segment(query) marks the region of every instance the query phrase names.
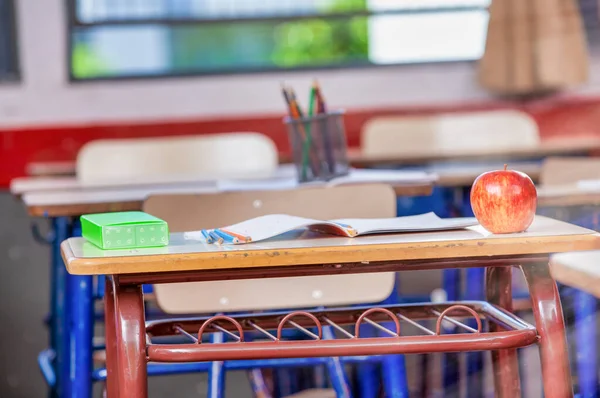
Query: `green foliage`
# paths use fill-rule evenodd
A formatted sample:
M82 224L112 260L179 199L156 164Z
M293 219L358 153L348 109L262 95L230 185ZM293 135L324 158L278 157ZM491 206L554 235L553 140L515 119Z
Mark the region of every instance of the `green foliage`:
M110 72L110 69L101 58L90 49L88 45L80 42L75 44L73 48L71 61L72 73L75 78L80 79L92 78L96 77L105 76Z
M275 65L283 67L289 67L305 65L319 65L352 61L368 61L368 21L366 16L358 16L348 19L319 19L303 20L281 23L275 29L275 46L272 55L272 60ZM361 11L366 10L366 0L336 0L328 5L326 9L321 10L324 14L340 12Z

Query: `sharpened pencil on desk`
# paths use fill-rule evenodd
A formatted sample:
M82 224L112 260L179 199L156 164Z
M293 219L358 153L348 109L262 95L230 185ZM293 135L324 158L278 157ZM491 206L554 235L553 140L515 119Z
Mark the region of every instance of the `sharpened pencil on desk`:
M243 241L241 241L237 238L227 233L220 229L214 229L213 232L217 235L222 238L224 242L229 243L240 243Z
M250 238L252 237L246 236L232 232L232 231L221 228L220 230L225 233L230 235L236 238L241 242L249 243L252 239Z
M207 244L208 242L209 244L214 242L214 240L205 229L201 230L201 233L206 240Z

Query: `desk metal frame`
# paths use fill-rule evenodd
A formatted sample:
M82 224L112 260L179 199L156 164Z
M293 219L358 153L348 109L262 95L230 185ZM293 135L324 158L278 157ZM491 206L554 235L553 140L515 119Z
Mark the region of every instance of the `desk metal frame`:
M538 342L540 349L544 389L546 398L564 398L573 396L562 308L556 284L550 276L547 256L541 255L432 260L371 262L367 265L360 263L309 265L221 270L187 271L152 274L113 275L110 283L106 283L105 305L107 340L107 390L110 398L117 397L143 398L147 396L147 366L149 361L166 362L182 362L292 357L388 354L492 350L496 393L500 397L514 398L521 395L516 348ZM465 302L458 308L453 304L446 304L387 309L369 309L361 313L354 309L323 312L297 312L236 319L225 317L186 321L173 321L145 324L142 284L253 278L369 272L394 272L415 269L486 267L486 295L489 303ZM395 335L388 339L358 338L358 331L348 339L322 340L320 332L327 318L335 324L354 323L357 327L366 319L374 323L391 320L397 328L388 331ZM213 344L155 345L150 343L153 335L196 332L201 337L211 324L217 325L221 331L236 336L238 342ZM511 267L520 267L528 283L536 325L535 329L512 314ZM477 316L478 327L475 333L448 335L440 335L441 318L455 310L465 310L474 315L484 315L489 321L489 332L483 332ZM422 319L425 312L432 313L432 306L437 312L437 331L421 336L400 336L398 312L408 319ZM319 332L314 341L284 342L279 339L282 329L291 319L301 328L316 327ZM244 330L260 322L267 329L278 329L274 342L244 342Z

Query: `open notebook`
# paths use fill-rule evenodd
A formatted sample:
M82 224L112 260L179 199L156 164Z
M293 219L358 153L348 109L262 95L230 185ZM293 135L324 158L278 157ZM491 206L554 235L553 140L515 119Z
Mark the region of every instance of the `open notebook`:
M184 233L184 239L204 240L209 243L228 244L236 244L260 241L274 237L290 231L304 228L320 233L351 237L372 234L384 233L421 232L459 229L478 224L475 218L456 218L442 219L432 212L426 214L393 218L373 219L343 219L324 221L282 214L265 215L222 228L194 231Z

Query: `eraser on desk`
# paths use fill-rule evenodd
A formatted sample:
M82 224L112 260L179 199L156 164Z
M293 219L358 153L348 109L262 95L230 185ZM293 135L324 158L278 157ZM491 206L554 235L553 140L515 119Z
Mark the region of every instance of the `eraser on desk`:
M82 235L87 240L102 249L118 249L152 247L166 246L169 242L169 235L168 226L166 222L158 218L143 212L135 212L124 212L91 214L81 216Z

